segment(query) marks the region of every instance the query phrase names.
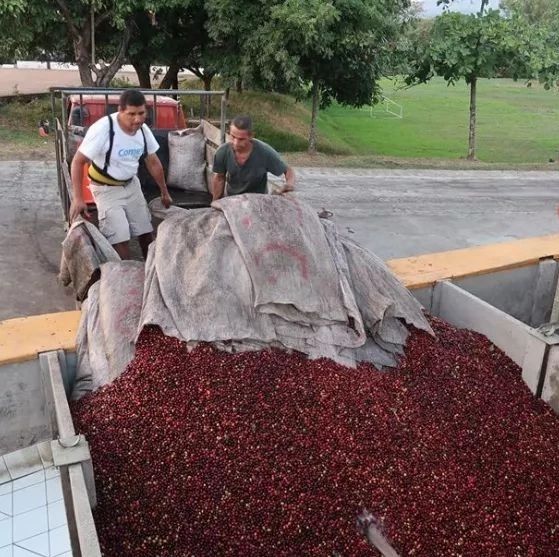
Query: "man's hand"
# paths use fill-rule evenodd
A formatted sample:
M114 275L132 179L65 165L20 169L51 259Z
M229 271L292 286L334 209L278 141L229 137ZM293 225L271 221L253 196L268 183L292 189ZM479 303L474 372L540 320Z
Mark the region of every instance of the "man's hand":
M170 207L173 202L173 201L168 191L161 193L161 199L163 206L167 209Z
M87 204L83 201L78 201L74 199L71 204L69 214L70 224L74 222L80 215L87 220L90 220L91 215L87 209Z
M294 185L290 183L285 183L281 189L280 189L279 193L282 194L288 193L294 191Z

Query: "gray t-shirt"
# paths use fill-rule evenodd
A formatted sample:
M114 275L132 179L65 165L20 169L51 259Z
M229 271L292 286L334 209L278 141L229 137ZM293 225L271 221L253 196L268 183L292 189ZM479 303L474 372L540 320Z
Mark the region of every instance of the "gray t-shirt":
M279 155L270 145L253 138L253 146L251 154L242 166L237 163L231 144L227 143L219 147L215 155L213 166L213 172L220 174L226 174L226 195L236 195L244 193L267 193L267 173L270 172L277 176L284 174L288 168Z

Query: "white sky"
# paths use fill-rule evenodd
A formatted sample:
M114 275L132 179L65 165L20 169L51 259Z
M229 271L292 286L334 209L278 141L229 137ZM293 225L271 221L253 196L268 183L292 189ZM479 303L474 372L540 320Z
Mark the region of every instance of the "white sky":
M449 7L453 11L459 11L465 13L474 13L478 11L481 3L480 0L454 0ZM419 0L419 2L423 8L423 16L428 17L433 17L442 14L442 5L437 7L437 0ZM491 8L497 9L499 4L499 0L490 0L488 6Z

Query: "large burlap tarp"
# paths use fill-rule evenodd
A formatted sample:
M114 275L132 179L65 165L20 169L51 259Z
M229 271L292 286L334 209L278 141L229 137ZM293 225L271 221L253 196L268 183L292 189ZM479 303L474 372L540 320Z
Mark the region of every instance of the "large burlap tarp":
M80 217L71 226L62 244L62 252L59 279L64 286L72 286L76 299L81 302L87 297L89 288L99 279L99 269L102 264L109 261L120 261L120 257L111 245L95 226Z
M138 324L140 318L144 279L144 264L136 261L106 262L100 266L100 279L90 287L87 299L83 303L77 338L77 367L75 384L71 398L76 399L109 383L122 373L135 354L135 341Z
M222 199L210 208L191 210L161 210L157 239L150 247L146 264L128 261L108 262L100 265L101 279L92 286L83 304L78 336L78 378L72 399L110 382L121 374L133 357L135 339L145 325L158 325L164 333L192 344L205 341L228 351L256 350L274 347L303 352L312 358L327 357L351 367L361 360L371 362L378 367L395 365L405 346L409 325L432 332L417 301L378 257L338 233L332 221L319 218L315 211L295 197L248 194Z
M354 365L356 361L367 360L379 366L392 365L403 351L408 332L404 323L430 331L419 304L378 258L338 235L332 223L320 219L312 209L293 196L274 196L249 194L222 199L209 208L172 214L159 227L157 241L152 245L146 264L146 277L140 326L156 324L167 334L188 341L208 341L230 350L257 349L272 346L298 350L313 358L328 357L347 365Z

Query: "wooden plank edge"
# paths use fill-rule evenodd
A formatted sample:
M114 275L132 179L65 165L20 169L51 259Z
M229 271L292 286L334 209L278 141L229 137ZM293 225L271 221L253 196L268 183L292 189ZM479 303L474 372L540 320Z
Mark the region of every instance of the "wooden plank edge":
M42 352L61 349L74 351L77 330L81 314L81 311L68 311L17 318L0 321L0 365L16 363L34 359Z

